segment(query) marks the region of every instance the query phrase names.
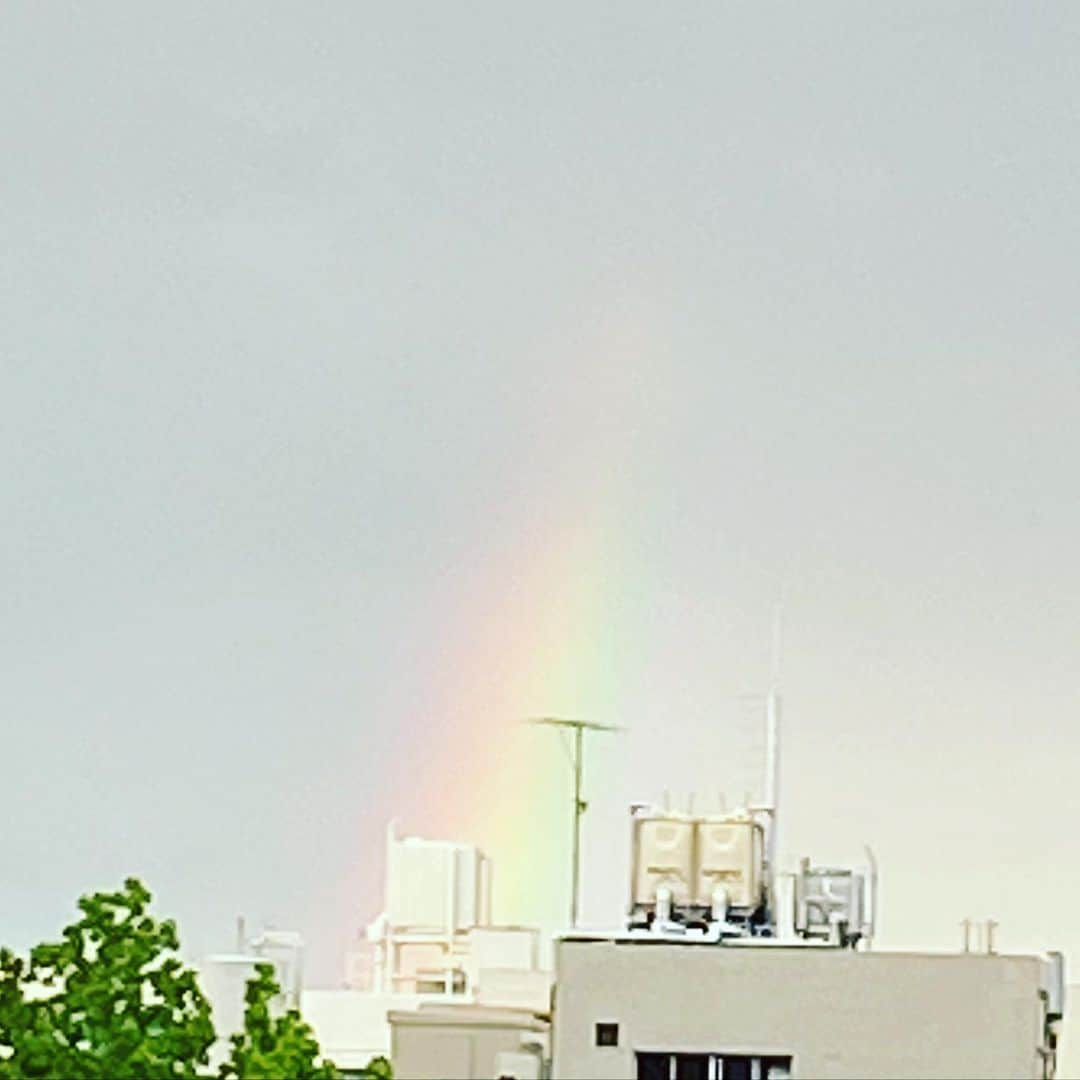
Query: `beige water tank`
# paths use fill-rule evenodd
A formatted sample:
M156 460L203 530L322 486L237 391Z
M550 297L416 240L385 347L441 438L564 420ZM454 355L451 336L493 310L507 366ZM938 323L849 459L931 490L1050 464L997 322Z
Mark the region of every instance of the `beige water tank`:
M635 816L633 820L633 846L632 901L635 906L655 903L657 891L662 885L671 891L673 905L691 904L694 884L694 841L695 822L691 818L668 814L654 814L647 816Z
M719 885L726 889L729 906L740 908L755 908L762 900L763 880L762 870L763 852L762 826L751 820L706 819L698 822L696 830L697 862L693 903L709 906L714 892Z

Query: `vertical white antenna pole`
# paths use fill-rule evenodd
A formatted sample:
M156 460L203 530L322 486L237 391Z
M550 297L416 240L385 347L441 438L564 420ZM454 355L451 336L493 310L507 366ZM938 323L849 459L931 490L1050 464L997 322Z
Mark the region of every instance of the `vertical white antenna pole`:
M774 613L770 685L766 700L766 752L765 803L770 809L769 831L767 845L768 871L771 903L775 905L777 874L777 844L779 813L780 725L780 702L779 687L782 638L782 605L777 605Z
M779 809L779 744L780 722L780 699L776 690L770 690L766 700L766 779L765 804L769 809L770 816L768 846L768 860L771 873L775 872Z
M770 690L766 698L766 751L765 805L770 808L774 823L774 832L778 806L779 756L779 725L780 719L779 696L775 690Z

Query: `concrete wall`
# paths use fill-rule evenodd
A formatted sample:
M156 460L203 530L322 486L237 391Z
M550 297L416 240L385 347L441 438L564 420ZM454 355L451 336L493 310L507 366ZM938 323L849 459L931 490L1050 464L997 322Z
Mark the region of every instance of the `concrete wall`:
M470 1008L460 998L411 994L382 994L352 990L309 989L303 992L301 1008L303 1018L314 1030L323 1054L345 1069L359 1069L376 1056L391 1057L391 1030L388 1013L424 1009L429 1014L432 1007L449 1006L455 1009ZM551 976L547 972L497 971L482 971L475 1004L496 1009L514 1009L526 1014L549 1012Z
M396 1080L494 1080L496 1057L499 1053L521 1051L525 1042L547 1041L547 1024L527 1015L513 1015L503 1010L490 1010L479 1007L460 1006L443 1009L422 1009L412 1013L391 1012L392 1044L392 1064Z
M417 1009L426 999L419 995L403 995L377 994L348 990L306 990L303 995L301 1009L304 1020L311 1025L319 1042L322 1053L340 1067L346 1069L360 1069L377 1056L391 1057L391 1032L388 1016L391 1009L402 1010Z
M570 941L558 943L553 1042L553 1076L559 1080L636 1077L636 1051L793 1056L793 1076L807 1078L1003 1078L1042 1077L1043 1006L1039 996L1040 964L1036 957L862 953L845 950ZM605 1021L619 1023L618 1046L595 1046L595 1024Z

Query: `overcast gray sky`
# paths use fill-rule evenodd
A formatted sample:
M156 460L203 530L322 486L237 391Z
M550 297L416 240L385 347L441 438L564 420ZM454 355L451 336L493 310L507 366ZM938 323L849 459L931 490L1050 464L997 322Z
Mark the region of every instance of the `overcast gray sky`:
M736 694L765 685L772 604L785 597L785 853L842 862L874 843L884 874L884 945L953 947L964 915L999 918L1003 947L1080 949L1077 841L1080 307L1077 303L1080 9L1070 4L162 4L5 3L0 11L0 416L5 855L0 884L0 939L19 947L58 930L79 892L143 876L196 954L228 944L236 913L305 931L320 981L334 982L348 936L380 908L383 827L394 813L407 831L473 836L514 876L544 830L564 836L565 771L556 749L512 725L530 711L564 712L628 724L632 734L595 750L586 852L586 916L613 922L624 901L627 801L713 785ZM554 865L520 911L504 897L501 918L556 920L567 899ZM485 827L503 799L523 828L519 850Z

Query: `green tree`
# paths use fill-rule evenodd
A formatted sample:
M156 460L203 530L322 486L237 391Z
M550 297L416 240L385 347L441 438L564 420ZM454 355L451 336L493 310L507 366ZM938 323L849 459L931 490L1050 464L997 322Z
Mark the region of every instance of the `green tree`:
M209 1006L199 989L193 972L179 961L177 931L173 921L158 922L148 912L151 895L136 879L127 879L122 890L83 896L79 901L80 919L63 930L61 942L35 946L26 963L7 951L0 952L0 1077L59 1077L92 1080L157 1080L161 1078L196 1077L206 1065L214 1035Z
M248 981L245 996L244 1032L231 1036L232 1051L229 1058L220 1068L220 1080L334 1080L339 1074L331 1061L320 1062L320 1050L312 1029L302 1020L298 1011L291 1009L274 1016L273 999L280 993L270 964L259 964L255 978Z
M391 1063L386 1057L380 1055L374 1058L362 1069L360 1073L362 1080L393 1080L393 1073Z
M45 1027L48 1017L28 1001L24 992L27 975L27 964L7 949L0 949L0 1078L48 1075L51 1059L52 1039Z

